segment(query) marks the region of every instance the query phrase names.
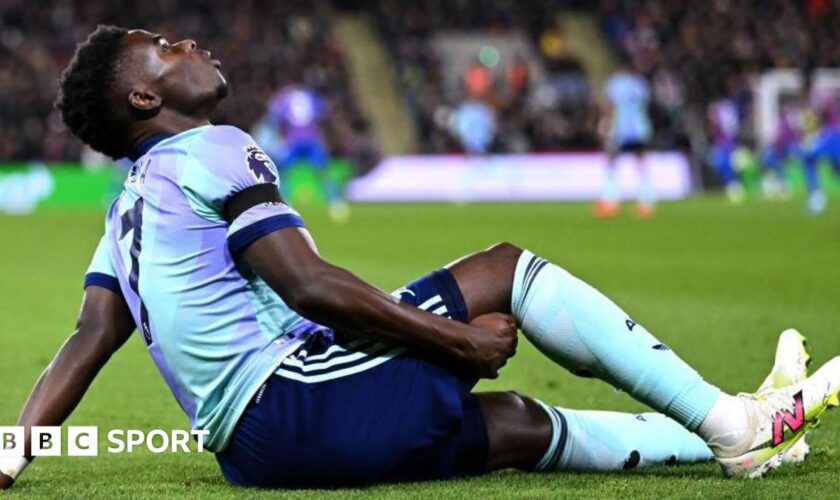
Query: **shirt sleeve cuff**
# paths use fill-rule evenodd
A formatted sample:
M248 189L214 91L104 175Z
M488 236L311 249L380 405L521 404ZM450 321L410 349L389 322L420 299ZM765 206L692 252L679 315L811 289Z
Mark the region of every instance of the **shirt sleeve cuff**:
M261 219L228 235L228 243L229 249L232 255L236 255L256 240L265 235L278 230L293 227L305 227L303 220L299 215L291 213L285 213Z
M122 294L119 283L116 277L103 273L96 272L86 273L84 284L84 288L91 286L98 286L112 291L118 294Z

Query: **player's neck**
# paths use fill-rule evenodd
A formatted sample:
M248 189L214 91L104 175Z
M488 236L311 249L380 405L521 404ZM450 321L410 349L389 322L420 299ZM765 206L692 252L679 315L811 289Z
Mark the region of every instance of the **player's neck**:
M174 112L164 108L152 119L137 123L131 135L131 145L133 147L151 137L164 134L170 135L174 135L191 129L209 124L209 117L204 115L196 116L189 116Z

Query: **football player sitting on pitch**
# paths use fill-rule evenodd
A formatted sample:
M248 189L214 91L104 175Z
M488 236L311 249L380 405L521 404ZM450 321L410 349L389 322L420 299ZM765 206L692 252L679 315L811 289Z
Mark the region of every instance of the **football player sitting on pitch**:
M389 295L320 258L300 216L279 197L276 168L248 135L233 127L211 125L209 120L228 87L216 61L190 39L173 44L153 33L100 26L79 48L62 78L57 105L69 129L91 147L115 158L129 156L134 162L122 193L107 213L105 232L90 264L78 327L39 380L20 417L19 426L59 426L77 405L99 370L135 329L194 428L208 430L207 448L215 452L225 477L234 484L279 487L308 485L333 486L388 481L450 478L510 467L531 470L614 470L669 461L689 462L714 458L728 475L757 476L778 465L784 452L801 439L828 407L836 404L840 381L840 358L835 358L808 379L755 395L730 396L708 382L604 295L558 266L506 242L461 259ZM642 416L567 410L512 392L472 393L477 379L495 377L517 346L517 328L549 358L575 373L603 379L659 412ZM33 457L0 461L0 487L8 487Z

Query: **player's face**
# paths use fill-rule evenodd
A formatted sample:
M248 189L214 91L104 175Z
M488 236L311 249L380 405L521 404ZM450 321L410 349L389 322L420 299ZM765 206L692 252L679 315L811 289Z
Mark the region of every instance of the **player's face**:
M137 77L152 91L160 96L162 104L186 113L215 104L227 94L227 83L220 71L221 62L211 58L211 52L199 48L194 40L186 39L173 44L161 35L143 30L132 30L126 36L123 43L128 55L131 78Z

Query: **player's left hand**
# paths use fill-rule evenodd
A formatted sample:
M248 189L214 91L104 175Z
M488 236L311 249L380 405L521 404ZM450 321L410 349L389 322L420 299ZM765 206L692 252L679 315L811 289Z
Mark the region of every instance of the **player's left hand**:
M507 360L515 354L517 342L517 326L514 318L508 314L498 313L490 313L475 318L470 322L470 326L475 328L481 333L480 352L477 369L480 378L497 378L499 369L505 365Z
M472 326L489 330L503 330L516 332L517 326L514 317L508 314L495 312L493 313L485 314L472 319L469 324Z

